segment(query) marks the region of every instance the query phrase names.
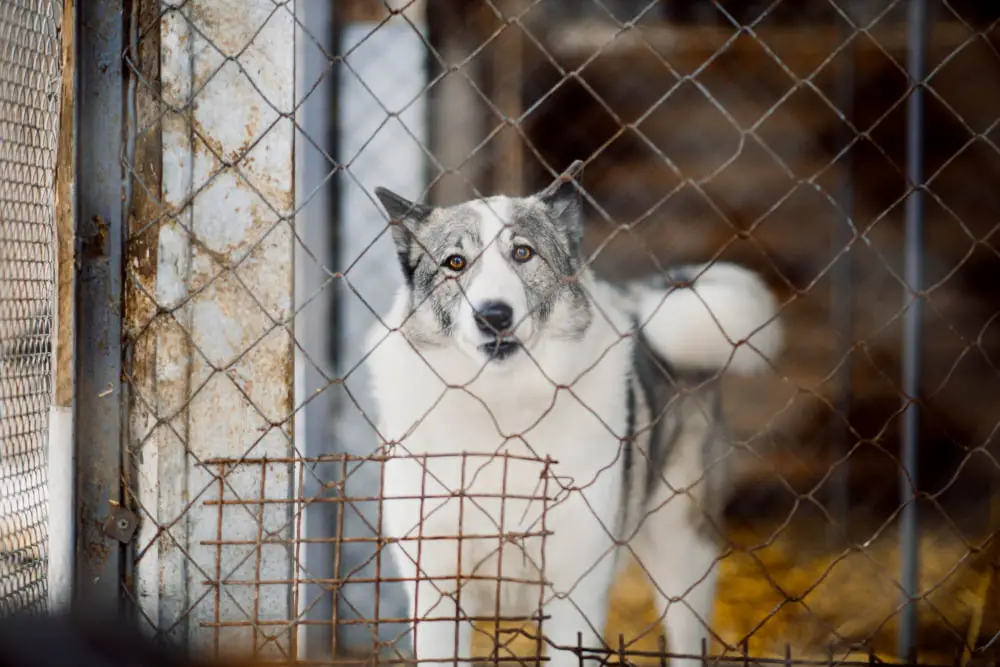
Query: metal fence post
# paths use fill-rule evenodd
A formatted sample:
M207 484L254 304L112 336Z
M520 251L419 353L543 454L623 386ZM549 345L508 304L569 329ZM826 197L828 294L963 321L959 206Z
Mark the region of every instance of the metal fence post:
M831 268L831 323L838 336L836 362L841 364L837 372L836 410L844 421L832 419L835 458L843 458L831 478L832 514L837 524L831 531L832 543L839 543L850 535L849 524L851 460L848 456L852 448L851 418L853 373L852 374L854 343L854 309L853 258L850 247L856 236L854 217L854 168L852 152L850 148L841 158L841 167L837 193L843 214L843 220L838 219L832 236L833 252L842 253ZM857 67L854 45L846 47L842 55L841 71L837 79L836 100L841 113L849 120L853 119L856 67ZM840 130L845 144L851 144L855 136L845 124ZM850 29L846 24L840 28L846 40L851 38Z
M401 280L397 272L384 270L395 262L390 237L384 233L387 218L370 193L379 184L420 199L426 187L425 158L420 142L426 142L428 124L425 98L420 94L427 80L423 41L416 31L425 28L419 2L406 10L413 25L398 14L385 23L355 21L338 28L347 68L338 85L338 160L345 164L338 197L342 226L339 230L338 263L347 268L339 285L337 331L341 343L337 373L345 378L342 405L336 420L334 446L337 452L367 457L380 442L368 419L375 414L367 388L368 371L363 363L365 335L378 316L386 311ZM342 651L371 651L374 633L381 642L403 635L400 647L409 639L400 623L376 623L379 617L408 618L402 586L398 581L368 582L397 576L394 562L375 545L378 517L377 502L350 500L344 518L344 542L339 544L341 569L364 581L345 586L339 591L340 618L353 621L365 619L365 624L344 624L340 630ZM373 496L379 489L380 468L375 462L351 462L343 492L347 499ZM386 120L387 112L397 114Z
M118 607L124 547L105 534L102 527L111 503L121 503L122 439L122 317L123 182L121 165L123 92L121 55L124 47L124 0L89 0L78 5L79 72L78 165L77 170L79 262L77 281L77 350L76 440L77 526L75 603Z
M905 280L902 384L904 395L902 469L900 475L900 489L902 509L900 542L901 556L901 577L904 590L904 606L901 617L898 652L901 658L911 662L915 659L917 616L916 598L919 593L919 547L917 493L917 454L919 446L919 411L916 401L920 393L922 340L921 331L923 307L923 191L923 99L924 57L927 20L927 10L924 0L911 0L908 6L908 49L907 68L911 89L907 103L907 138L906 169L907 187L912 189L906 200L905 239Z
M296 114L295 156L296 234L295 330L297 345L295 357L295 394L300 408L295 420L295 441L301 445L307 457L319 457L330 453L335 392L328 390L335 374L337 336L331 335L335 292L331 268L336 267L335 246L337 239L336 188L339 166L334 162L337 112L336 99L339 68L334 58L336 46L335 6L325 0L300 0L295 4L296 30L296 99L300 104ZM303 506L302 537L312 540L304 547L304 567L313 579L335 579L336 544L330 542L337 525L338 504L321 502ZM307 658L335 652L335 627L321 621L333 618L336 594L322 584L301 584L300 607L296 612L311 623L300 626L299 655ZM340 466L332 462L310 462L301 474L301 495L306 498L326 497L329 493L322 480L336 479Z

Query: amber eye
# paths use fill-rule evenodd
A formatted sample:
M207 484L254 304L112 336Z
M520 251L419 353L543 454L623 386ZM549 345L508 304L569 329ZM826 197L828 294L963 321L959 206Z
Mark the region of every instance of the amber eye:
M521 263L526 262L534 256L534 251L531 247L524 245L518 245L513 248L512 257L515 261Z
M454 271L461 272L466 266L466 259L460 255L456 254L448 257L442 265Z

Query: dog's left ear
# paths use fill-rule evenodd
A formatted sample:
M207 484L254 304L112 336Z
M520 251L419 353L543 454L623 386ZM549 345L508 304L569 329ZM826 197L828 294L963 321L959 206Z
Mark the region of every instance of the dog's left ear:
M383 187L376 187L374 192L390 217L390 227L398 258L407 283L412 286L413 277L415 269L415 251L413 230L427 219L433 211L433 207L412 202L397 194Z
M579 180L583 170L584 163L578 159L572 163L552 184L538 195L538 199L546 206L552 219L560 224L569 236L570 240L577 245L582 241L583 231L582 199L580 191L581 186Z

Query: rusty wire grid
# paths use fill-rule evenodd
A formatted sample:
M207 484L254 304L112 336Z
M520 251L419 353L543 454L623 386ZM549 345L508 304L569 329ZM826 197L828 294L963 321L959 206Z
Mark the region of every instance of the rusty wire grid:
M411 200L440 207L499 193L514 196L542 191L575 159L584 160L582 265L613 282L650 278L687 264L734 262L758 272L778 302L786 345L762 376L710 378L721 395L728 444L677 495L717 521L717 583L708 639L691 659L792 664L869 663L916 649L923 662L967 664L996 659L1000 630L997 530L1000 525L1000 469L994 437L998 399L996 289L1000 99L999 11L972 2L807 0L670 2L534 0L335 4L333 27L308 23L294 2L277 0L132 2L122 36L126 119L123 324L126 444L122 504L140 520L122 588L142 620L164 637L276 662L410 661L415 602L404 593L448 578L420 559L452 545L460 566L469 540L497 544L486 573L462 572L480 612L511 590L545 608L554 575L544 567L551 536L573 526L550 522L567 495L601 484L562 479L575 452L534 452L528 427L505 433L493 459L483 453L488 429L439 433L455 450L430 454L387 434L369 396L372 365L362 331L385 317L402 277L392 245L391 224L373 188L384 184ZM603 646L561 644L575 655L653 665L669 659L660 607L646 577L656 558L631 563L611 588ZM553 622L545 612L506 615L465 611L460 586L439 593L458 610L432 622L475 627L471 647L446 647L483 660L528 661L557 649L529 626ZM457 507L497 518L495 532L387 530L391 501ZM337 192L329 211L330 248L309 241L302 214L328 188ZM332 138L306 125L302 114L336 80ZM385 468L392 461L412 464L416 494L385 485ZM312 307L329 302L316 334L326 351L304 340ZM324 395L334 410L320 428L300 430ZM303 150L315 155L306 188L296 157ZM920 89L924 130L908 111ZM926 31L913 29L917 5L926 8ZM443 469L460 484L427 480ZM914 77L912 54L920 52L925 70ZM517 575L504 575L499 563L517 563ZM580 552L573 565L606 556ZM483 484L486 468L502 482ZM679 391L681 403L702 388Z
M47 508L47 454L52 365L49 341L53 319L55 249L53 192L59 112L60 56L59 24L62 3L49 0L20 0L0 6L0 609L5 613L26 609L41 610L46 606Z

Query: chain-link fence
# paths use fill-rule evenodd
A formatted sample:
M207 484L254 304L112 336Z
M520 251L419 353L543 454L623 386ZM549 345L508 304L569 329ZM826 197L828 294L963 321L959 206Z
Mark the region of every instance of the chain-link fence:
M54 182L59 124L61 2L46 0L6 1L0 8L0 609L5 613L24 609L43 610L47 604L48 508L47 453L53 365L49 338L52 332L55 274Z
M98 521L81 521L77 585L94 595L128 596L137 615L159 634L220 653L246 652L261 660L367 661L533 660L541 652L558 663L732 660L841 662L914 653L928 662L993 660L1000 634L996 428L995 231L1000 79L996 9L974 2L787 0L768 3L527 0L387 3L257 0L93 0L80 11L81 369L78 388L81 499ZM124 189L97 176L122 170Z

